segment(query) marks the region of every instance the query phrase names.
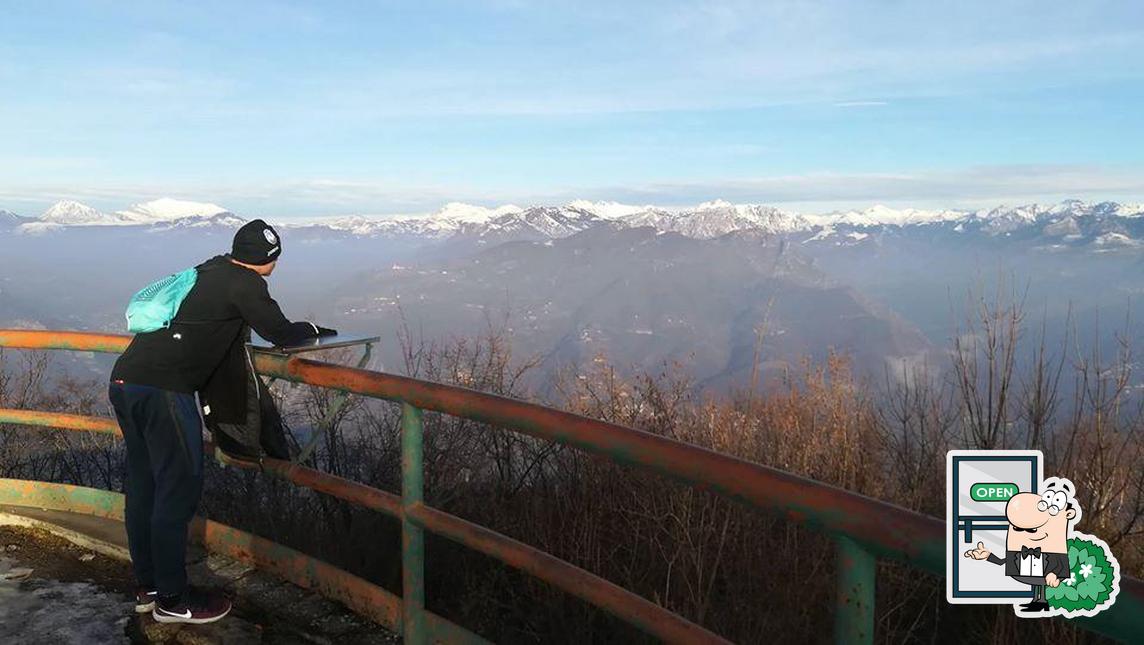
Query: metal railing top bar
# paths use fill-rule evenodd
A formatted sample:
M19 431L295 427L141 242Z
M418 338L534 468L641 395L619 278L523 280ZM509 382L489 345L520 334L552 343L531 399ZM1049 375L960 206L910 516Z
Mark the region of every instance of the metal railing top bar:
M122 353L130 343L132 336L127 335L68 331L18 330L0 330L0 348L27 349L44 349L82 351L104 353Z

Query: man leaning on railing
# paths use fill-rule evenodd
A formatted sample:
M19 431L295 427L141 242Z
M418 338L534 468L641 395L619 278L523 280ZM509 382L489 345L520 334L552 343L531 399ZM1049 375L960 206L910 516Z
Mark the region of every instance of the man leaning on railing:
M171 317L163 327L136 335L113 369L108 394L127 445L125 517L129 548L138 587L136 612L151 612L156 621L170 623L207 623L221 619L230 611L231 602L224 594L193 589L188 585L185 563L188 527L198 505L203 483L203 424L205 419L221 449L243 459L260 459L263 453L280 458L289 457L282 432L267 431L267 424L280 423L266 387L256 375L247 349L251 329L275 345L290 345L336 332L307 322L290 322L269 294L266 279L273 272L282 250L277 231L261 220L253 220L237 230L230 254L213 258L194 268L190 288L173 307Z

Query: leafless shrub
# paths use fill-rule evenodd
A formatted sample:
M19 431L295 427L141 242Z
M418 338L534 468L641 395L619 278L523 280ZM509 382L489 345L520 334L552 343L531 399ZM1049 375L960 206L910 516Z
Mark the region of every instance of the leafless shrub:
M1014 371L1024 316L1023 299L1019 299L1015 290L1008 288L1001 278L991 300L982 292L967 294L965 328L957 328L954 339L953 371L962 405L963 445L981 449L999 449L1013 446L1007 432L1012 415L1012 397Z

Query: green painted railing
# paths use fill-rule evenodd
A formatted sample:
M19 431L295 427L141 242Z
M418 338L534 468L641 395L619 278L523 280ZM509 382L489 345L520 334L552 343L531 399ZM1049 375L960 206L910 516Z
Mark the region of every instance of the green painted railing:
M440 619L424 609L424 531L432 532L481 552L577 596L667 642L726 642L723 638L627 590L539 550L426 505L423 496L423 409L462 417L563 444L663 475L761 510L783 513L788 519L833 536L837 546L837 604L835 612L836 643L871 643L874 639L874 591L876 558L892 559L940 576L945 574L945 524L939 520L819 482L656 435L512 399L441 384L270 353L255 354L256 371L272 377L401 403L402 489L401 497L287 462L265 460L264 470L300 485L400 519L402 528L403 589L400 620L387 623L399 626L407 643L471 641L478 637L450 624L445 632ZM1076 619L1077 625L1128 642L1144 634L1144 582L1124 577L1116 605L1093 618ZM117 353L126 349L130 336L42 331L0 330L0 348L51 349ZM117 434L114 420L0 408L0 422Z

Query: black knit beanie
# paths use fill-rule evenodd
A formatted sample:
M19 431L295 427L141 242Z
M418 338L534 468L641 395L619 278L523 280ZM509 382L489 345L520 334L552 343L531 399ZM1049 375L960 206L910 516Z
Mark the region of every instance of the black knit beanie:
M281 244L277 232L263 220L255 219L242 226L235 234L232 247L231 258L243 263L253 265L265 265L277 260L281 253Z

